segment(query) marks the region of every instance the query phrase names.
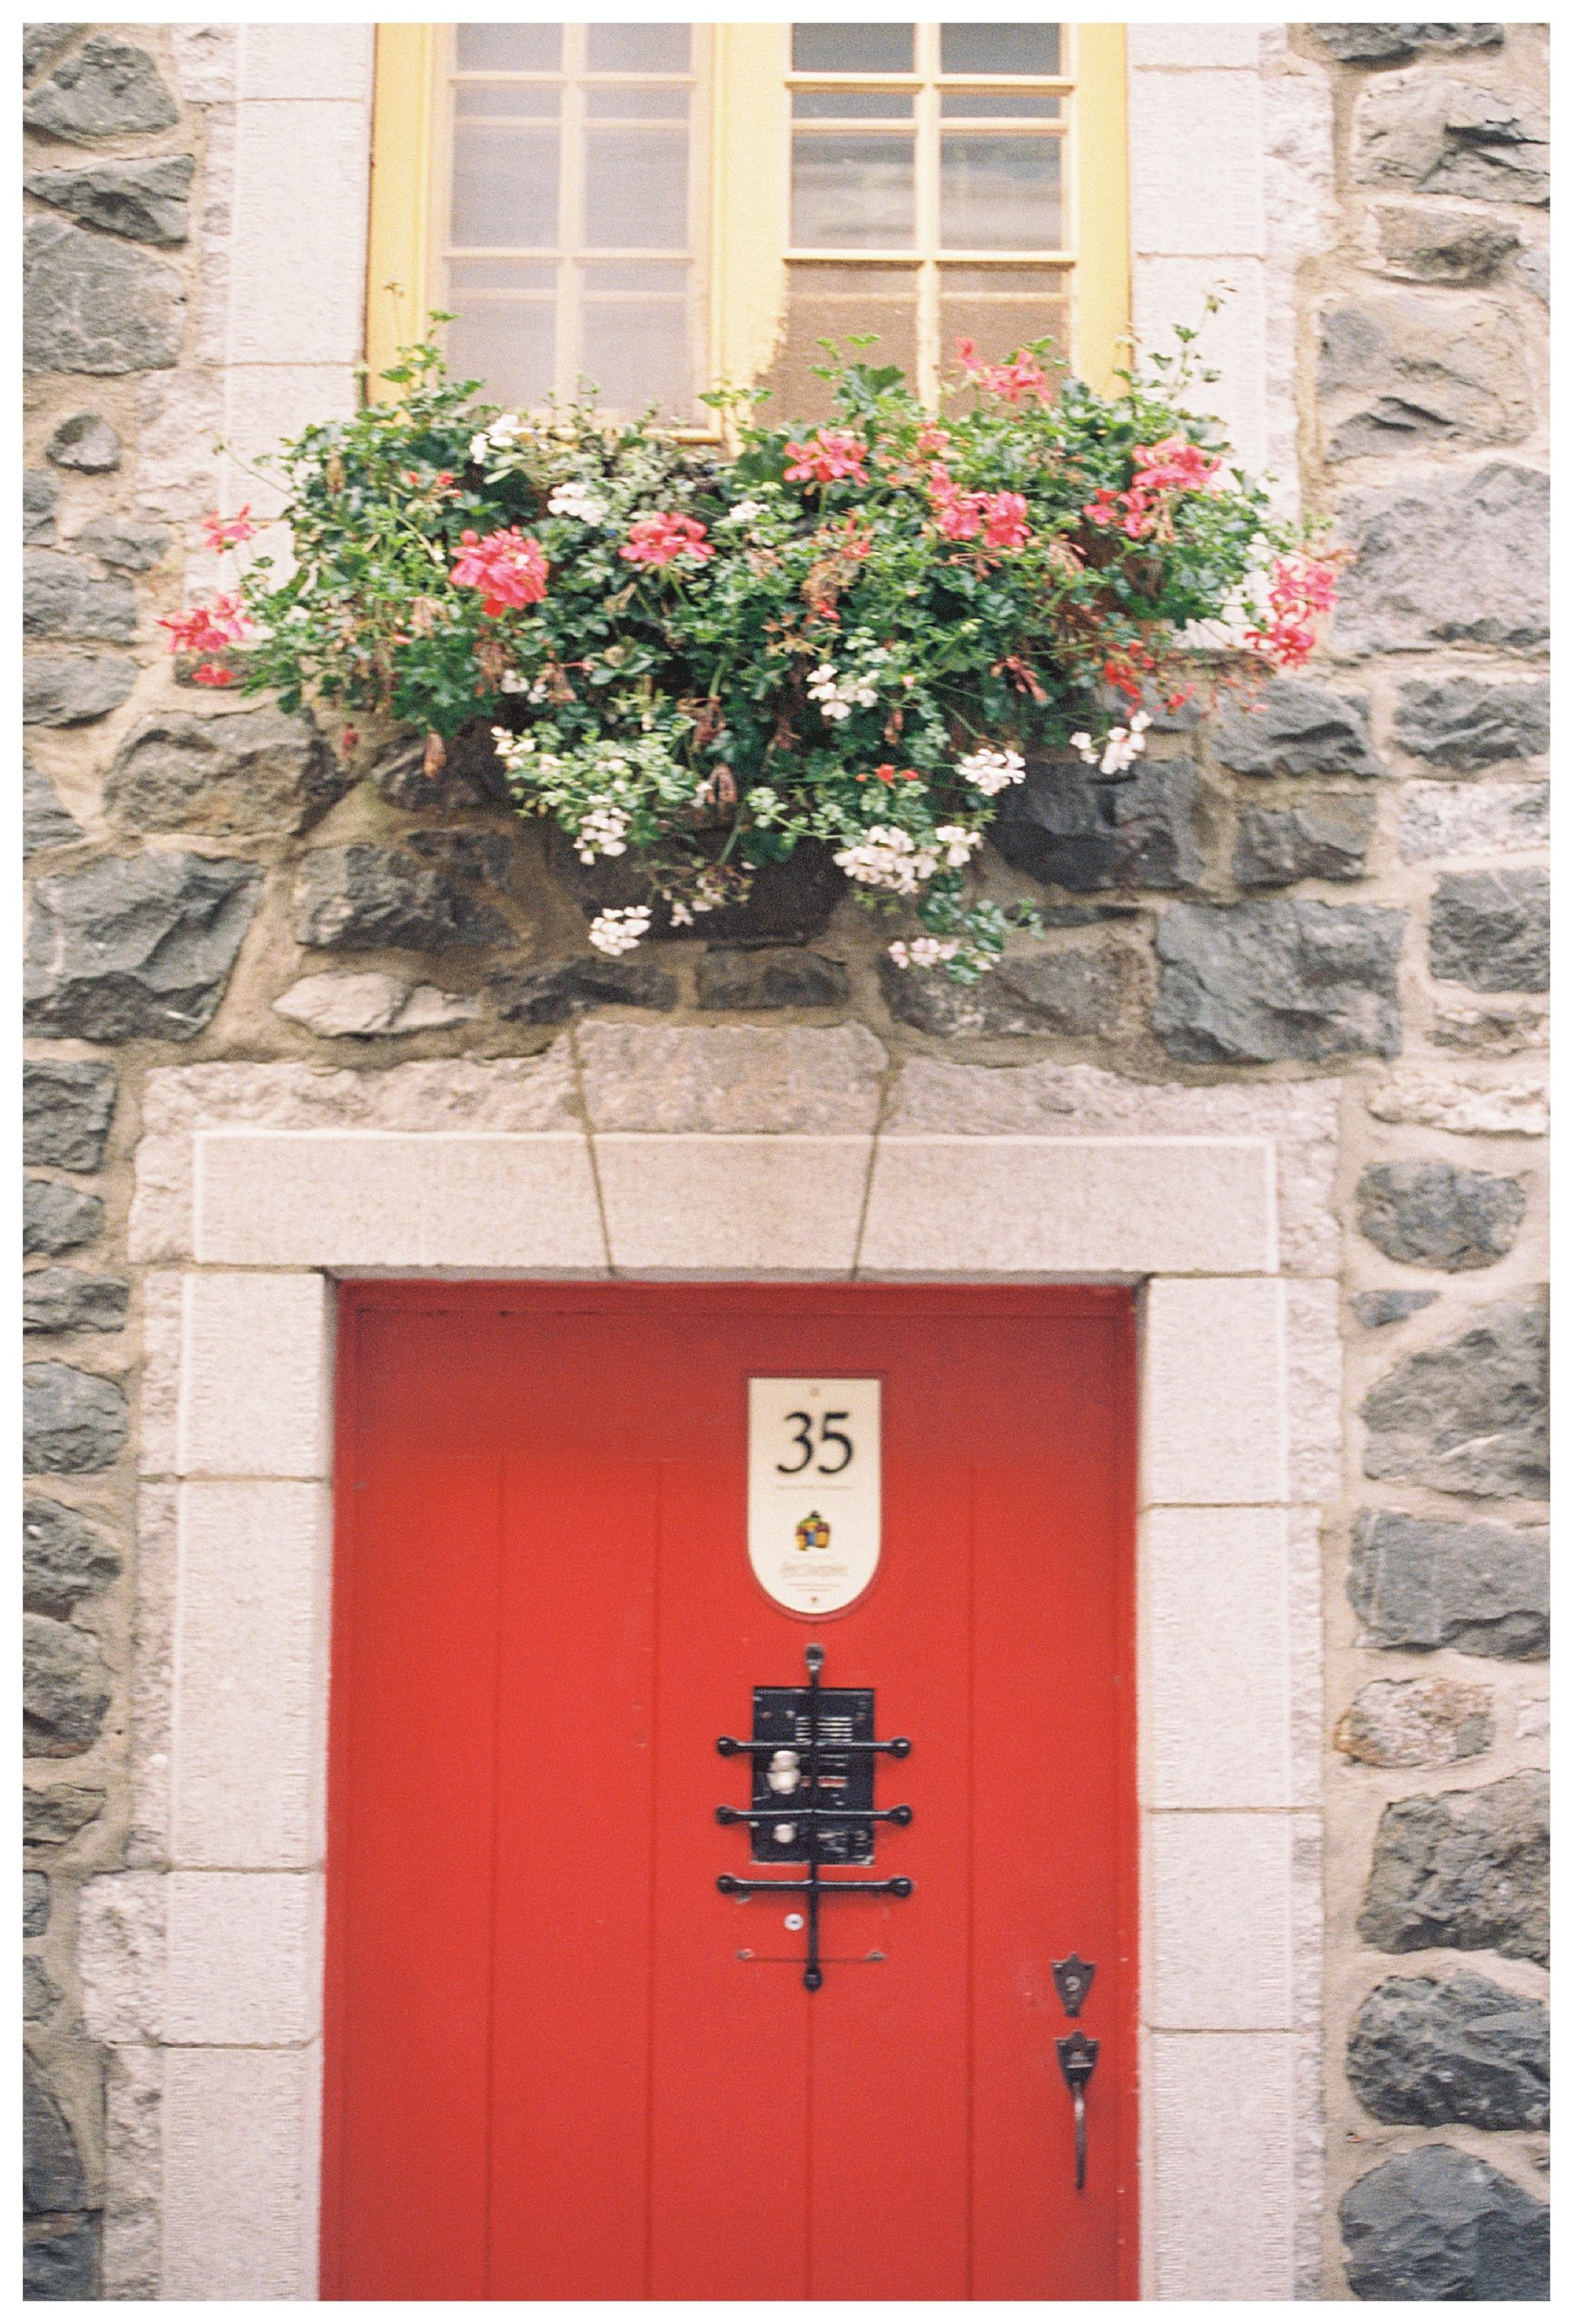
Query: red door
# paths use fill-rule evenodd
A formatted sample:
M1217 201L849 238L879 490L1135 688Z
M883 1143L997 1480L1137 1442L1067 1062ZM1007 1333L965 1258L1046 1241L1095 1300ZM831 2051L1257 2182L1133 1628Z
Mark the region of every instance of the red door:
M342 1295L329 1818L323 2296L331 2299L1096 2299L1136 2295L1132 1310L1126 1293L1058 1289L442 1285L349 1285ZM754 1689L803 1686L806 1644L823 1645L826 1688L872 1689L875 1735L911 1738L905 1760L875 1755L877 1805L909 1804L911 1825L880 1824L866 1878L909 1878L913 1892L830 1897L822 1908L823 1985L804 1989L801 1896L723 1896L716 1877L803 1876L803 1866L752 1865L748 1828L717 1825L716 1806L748 1807L751 1758L717 1756L718 1736L751 1737ZM783 1611L752 1577L745 1536L748 1380L796 1374L881 1381L883 1557L863 1598L828 1619ZM1073 2110L1056 2042L1082 2031L1101 2045L1086 2095L1086 2183L1076 2190ZM1080 2018L1069 2018L1050 1965L1075 1954L1096 1968Z

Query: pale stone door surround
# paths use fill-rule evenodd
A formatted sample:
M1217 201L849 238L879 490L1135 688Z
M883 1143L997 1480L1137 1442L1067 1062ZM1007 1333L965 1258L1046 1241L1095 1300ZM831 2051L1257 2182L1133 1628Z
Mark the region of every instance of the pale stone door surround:
M1339 1422L1332 1186L1337 1089L1318 1082L1189 1088L1136 1086L1087 1067L974 1068L916 1059L895 1069L866 1029L673 1028L601 1019L530 1059L420 1062L374 1073L227 1063L159 1071L148 1079L132 1231L145 1324L133 1865L84 1891L82 1945L90 2029L112 2047L108 2297L313 2298L320 2124L323 1800L335 1277L392 1272L422 1276L1127 1282L1140 1285L1140 1656L1144 2284L1155 2298L1285 2298L1316 2290L1321 2174L1318 1503L1334 1490Z

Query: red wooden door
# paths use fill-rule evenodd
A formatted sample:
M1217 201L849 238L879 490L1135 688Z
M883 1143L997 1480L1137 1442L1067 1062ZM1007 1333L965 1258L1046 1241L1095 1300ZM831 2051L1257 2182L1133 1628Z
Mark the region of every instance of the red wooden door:
M342 1296L329 1806L323 2297L412 2299L1069 2299L1136 2294L1132 1309L1122 1292L906 1287L443 1286L348 1285ZM801 1685L807 1640L825 1646L827 1686L875 1689L877 1732L911 1738L909 1758L878 1762L879 1804L911 1803L910 1827L880 1827L872 1876L909 1876L914 1894L835 1899L824 1908L825 1984L811 1994L781 1900L723 1896L716 1875L758 1876L745 1832L715 1824L717 1804L747 1805L746 1763L716 1756L719 1734L749 1734L753 1687ZM883 1557L872 1588L844 1613L810 1622L772 1603L752 1575L745 1546L746 1382L753 1375L879 1376L883 1394ZM1071 2108L1054 2041L1071 2031L1049 1965L1076 1950L1097 1970L1079 2025L1102 2044L1087 2098L1087 2184L1075 2191Z

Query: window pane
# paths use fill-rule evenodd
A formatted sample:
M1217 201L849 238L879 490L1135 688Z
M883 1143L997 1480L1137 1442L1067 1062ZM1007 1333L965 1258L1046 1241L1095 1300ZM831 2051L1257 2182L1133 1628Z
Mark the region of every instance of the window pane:
M554 120L557 117L560 100L558 89L551 84L490 81L457 84L454 92L456 118L503 120L529 119Z
M910 73L914 68L914 27L910 25L867 25L826 23L793 25L792 68L800 72Z
M599 24L587 26L587 65L590 72L685 73L691 68L692 28L688 24L650 24L630 25Z
M688 308L686 300L607 300L592 296L587 278L583 306L582 373L599 386L602 406L615 417L635 417L654 401L666 418L688 419L693 412Z
M450 240L457 247L549 248L557 241L558 140L555 129L533 132L456 123L453 143L453 187Z
M978 92L944 92L940 98L941 115L953 118L985 119L1058 119L1062 102L1057 96L1016 94L1001 91Z
M909 136L799 134L793 144L791 238L796 245L807 248L902 248L913 242L914 145Z
M1055 24L941 25L941 70L943 74L1057 75L1060 72L1060 26Z
M459 71L556 71L561 64L562 26L523 23L488 23L455 25L455 61Z
M508 407L525 408L545 403L553 387L555 322L555 300L550 298L531 302L494 300L473 300L448 328L449 369L459 378L477 377L485 382L489 398Z
M950 249L1053 250L1062 247L1061 146L1058 139L949 135L941 139L940 182L941 245Z
M454 260L448 269L449 303L459 303L467 293L483 291L533 291L551 296L555 294L556 271L555 263L525 261L511 258Z
M850 90L795 91L791 99L794 118L849 120L863 119L911 120L914 99L909 93Z
M772 391L766 419L818 422L831 415L830 388L813 374L828 359L818 340L833 337L843 349L851 334L875 333L876 344L856 352L873 364L899 364L910 378L916 369L918 271L911 267L799 264L789 267L785 341L763 384Z
M958 340L970 338L982 362L1003 362L1027 343L1050 338L1063 356L1068 349L1067 273L1057 269L949 267L941 272L940 340L943 372L951 382L943 399L947 409L968 409L975 399L972 390L956 384ZM1059 375L1049 369L1050 385L1057 387Z
M688 89L678 84L617 84L587 86L585 94L586 114L590 120L688 120Z
M686 131L591 129L585 138L585 234L586 247L685 249L688 242L688 140Z

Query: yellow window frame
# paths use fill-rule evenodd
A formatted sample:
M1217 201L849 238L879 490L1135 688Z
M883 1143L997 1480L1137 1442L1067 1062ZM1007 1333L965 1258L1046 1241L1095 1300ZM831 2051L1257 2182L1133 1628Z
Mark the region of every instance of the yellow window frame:
M769 369L782 330L787 283L791 118L789 26L750 23L713 25L713 145L710 285L712 369L717 379L750 381ZM437 26L394 23L377 27L366 338L369 394L384 393L378 381L400 344L417 336L430 303L432 173L437 123ZM1068 26L1074 96L1068 133L1072 281L1071 366L1090 386L1106 389L1129 354L1130 300L1125 29L1116 23ZM760 155L779 153L781 167L762 172Z

